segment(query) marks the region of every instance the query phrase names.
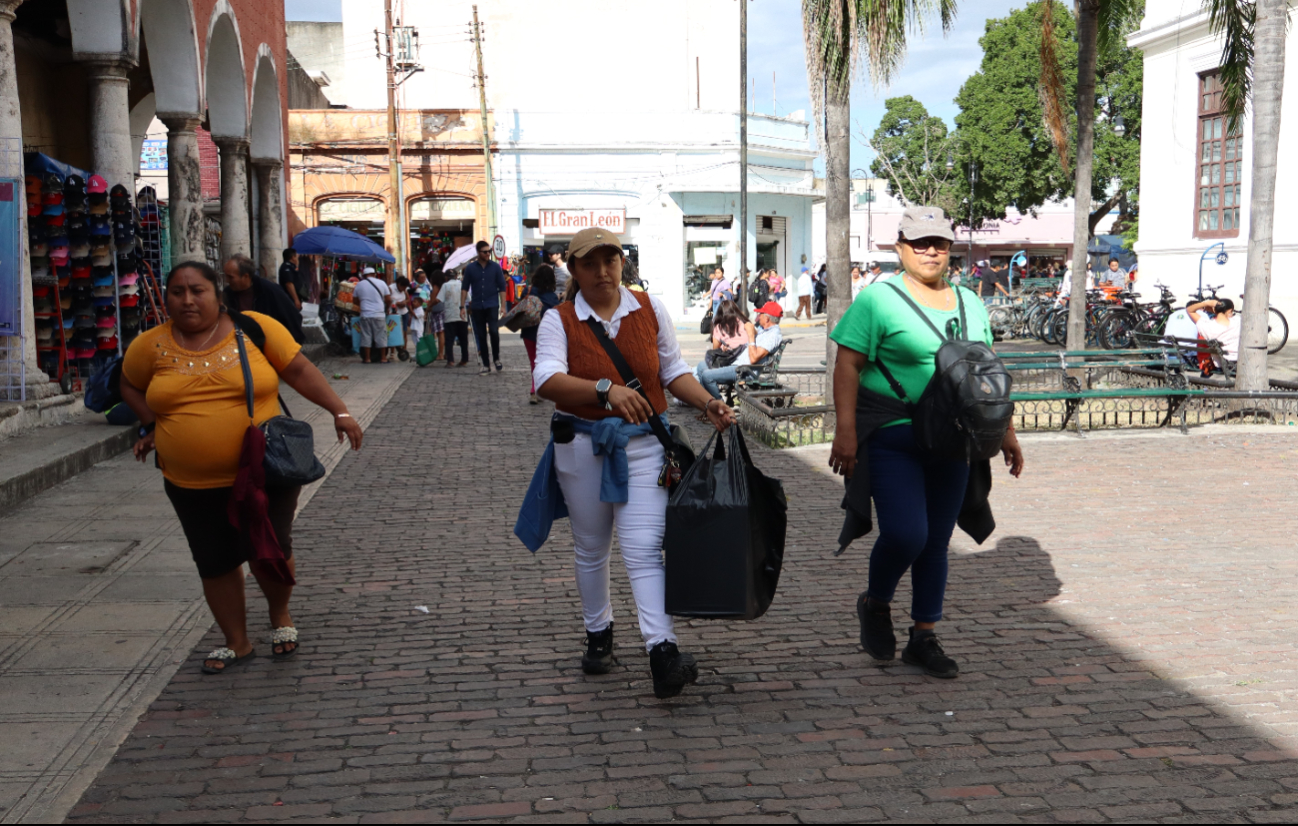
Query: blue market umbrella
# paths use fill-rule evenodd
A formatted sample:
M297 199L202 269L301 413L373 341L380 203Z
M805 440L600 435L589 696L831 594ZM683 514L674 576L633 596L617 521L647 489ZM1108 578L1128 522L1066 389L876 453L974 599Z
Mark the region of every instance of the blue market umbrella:
M379 261L394 263L396 258L381 247L358 233L337 226L318 226L298 233L293 239L292 246L297 253L308 255L323 255L372 262Z

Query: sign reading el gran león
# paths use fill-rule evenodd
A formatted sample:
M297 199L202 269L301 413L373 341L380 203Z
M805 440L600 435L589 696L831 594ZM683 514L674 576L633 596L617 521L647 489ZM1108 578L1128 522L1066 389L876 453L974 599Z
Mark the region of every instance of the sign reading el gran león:
M626 231L625 208L616 209L539 209L538 229L542 235L573 235L583 229L594 227L603 228L615 234L621 234Z

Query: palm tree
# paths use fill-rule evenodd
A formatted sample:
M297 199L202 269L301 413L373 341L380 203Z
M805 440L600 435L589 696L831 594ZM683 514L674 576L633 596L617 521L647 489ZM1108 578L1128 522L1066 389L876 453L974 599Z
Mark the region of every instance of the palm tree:
M1078 72L1075 103L1077 146L1074 194L1075 210L1073 262L1070 269L1071 289L1066 349L1079 350L1085 347L1086 274L1088 265L1093 162L1094 158L1096 69L1099 52L1110 47L1116 39L1123 37L1143 4L1142 0L1077 0ZM1060 73L1056 50L1057 42L1053 29L1053 0L1042 3L1041 79L1040 84L1047 125L1053 137L1062 166L1067 171L1069 164L1068 117L1063 103L1065 84Z
M1220 71L1228 132L1238 129L1251 93L1253 114L1253 156L1243 314L1236 388L1242 390L1266 390L1269 386L1267 371L1267 311L1270 291L1277 161L1280 131L1288 12L1286 0L1204 0L1210 14L1211 31L1224 37Z
M802 6L807 68L819 141L824 150L826 176L827 332L831 332L850 304L850 95L852 82L863 59L876 85L887 85L904 60L908 33L922 34L929 17L938 16L944 33L950 29L956 10L955 0L803 0ZM832 380L837 347L827 338L826 404L832 404Z

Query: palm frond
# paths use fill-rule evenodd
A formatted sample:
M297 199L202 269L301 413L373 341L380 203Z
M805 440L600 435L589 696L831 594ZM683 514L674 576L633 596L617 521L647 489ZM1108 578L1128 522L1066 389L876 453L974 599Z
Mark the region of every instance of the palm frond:
M826 96L841 98L850 93L851 84L862 61L867 63L872 80L876 86L886 86L895 76L905 57L908 34L923 35L931 18L936 17L944 33L950 31L957 9L957 0L802 0L804 40L812 106L817 115L817 135L823 141L823 115Z
M1136 27L1144 10L1144 0L1106 0L1098 6L1098 49L1102 53L1120 44L1126 35Z
M1220 77L1223 85L1222 106L1227 118L1228 131L1233 132L1237 130L1246 111L1252 83L1252 69L1255 43L1254 39L1256 8L1253 0L1204 0L1209 9L1210 31L1224 38L1221 60Z
M1054 0L1044 0L1040 5L1042 14L1041 39L1039 50L1040 68L1038 91L1043 110L1044 125L1050 134L1065 175L1069 175L1070 163L1069 154L1070 148L1069 123L1065 100L1067 96L1067 85L1059 62L1059 46L1054 27Z

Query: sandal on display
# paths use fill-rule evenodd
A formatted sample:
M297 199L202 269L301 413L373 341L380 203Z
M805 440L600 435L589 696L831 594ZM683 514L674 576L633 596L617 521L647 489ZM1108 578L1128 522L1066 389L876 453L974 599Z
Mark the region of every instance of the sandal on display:
M284 661L290 659L296 655L299 649L297 628L290 626L285 626L274 629L271 639L272 649L272 656L275 661Z
M206 674L218 674L223 673L238 665L245 663L255 657L255 648L242 656L237 655L231 648L223 647L210 652L201 668L202 672ZM208 666L207 661L216 661L222 664L218 667Z

